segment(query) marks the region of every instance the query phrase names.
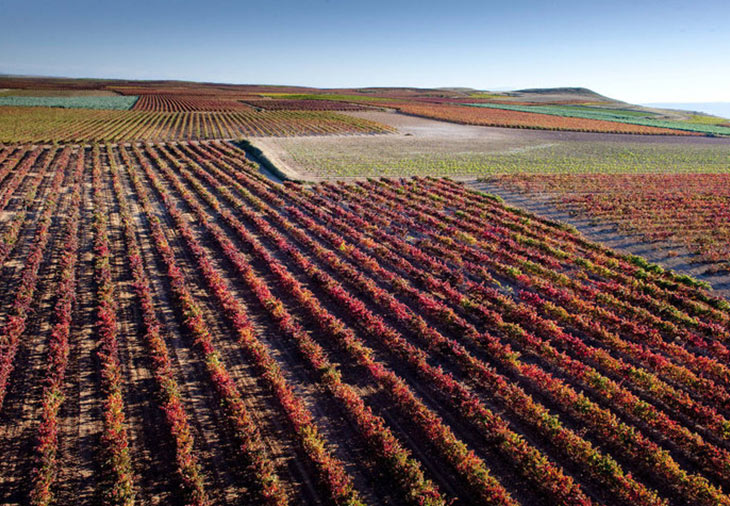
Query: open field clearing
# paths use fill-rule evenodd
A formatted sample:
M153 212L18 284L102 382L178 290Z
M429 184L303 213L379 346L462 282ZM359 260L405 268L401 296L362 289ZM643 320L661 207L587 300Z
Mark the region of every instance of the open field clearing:
M619 175L594 174L529 176L525 175L498 176L491 179L492 183L505 186L533 196L543 195L575 216L587 214L599 222L615 224L622 230L641 233L648 241L673 241L700 255L704 260L717 264L718 268L730 271L730 175L725 172L716 174L647 174Z
M0 503L69 504L493 504L730 505L730 350L730 304L695 280L592 243L565 226L504 205L494 198L445 179L388 179L307 186L273 183L231 142L217 141L76 146L4 146L0 151L0 295Z
M247 110L210 113L198 112L165 113L145 111L95 111L32 107L1 107L0 112L0 142L30 142L39 143L64 142L199 139L220 138L224 139L266 135L282 136L297 135L360 134L383 133L393 130L389 127L366 120L330 112L310 111L261 111Z
M458 177L471 177L492 174L515 173L660 173L727 172L730 158L730 139L700 137L638 136L633 135L535 131L460 125L388 112L368 111L347 114L397 128L396 135L343 138L335 137L259 138L252 141L278 166L288 171L293 179L428 175Z

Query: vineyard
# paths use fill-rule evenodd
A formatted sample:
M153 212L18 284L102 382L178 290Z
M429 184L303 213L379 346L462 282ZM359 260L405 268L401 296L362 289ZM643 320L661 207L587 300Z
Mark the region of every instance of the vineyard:
M504 205L500 200L443 178L378 179L307 186L272 183L233 142L205 141L64 146L3 146L0 152L0 258L2 273L0 340L0 503L63 504L495 504L730 505L730 305L696 280L590 242L568 227ZM709 178L700 184L726 184Z
M242 102L253 107L271 111L278 110L301 110L324 111L356 111L368 109L364 106L359 104L332 100L310 100L304 99L298 100L278 99L260 99L258 100L243 100Z
M129 111L94 111L33 107L2 107L0 111L0 142L29 142L36 143L59 142L90 142L107 141L112 142L142 140L153 141L170 140L226 139L248 136L276 136L386 133L392 131L389 127L373 122L331 112L319 111L256 111L249 108L219 112L160 112L135 110Z
M251 109L238 100L224 96L210 95L200 95L154 94L146 94L140 96L133 108L134 110L164 112L186 112L203 111L210 112L251 110Z
M652 115L643 114L633 111L575 106L547 106L503 104L483 104L469 104L477 107L542 114L570 118L580 118L647 126L651 127L668 128L693 132L726 135L730 135L730 127L714 124L705 124L689 122L668 121L653 118Z
M403 113L473 125L492 126L553 130L563 130L585 132L618 133L624 133L648 135L703 135L698 131L679 130L666 127L641 124L634 124L634 118L630 122L619 122L602 119L594 119L564 115L557 115L534 112L526 112L531 106L522 107L517 111L518 106L483 104L476 106L467 106L435 104L420 104L411 102L396 106ZM703 130L702 126L697 126L697 130Z
M723 137L730 135L727 119L685 111L646 108L617 101L583 88L558 88L550 90L523 90L512 92L492 92L464 89L379 88L324 89L290 86L242 85L172 81L85 80L0 76L0 142L155 141L228 138L257 135L319 135L324 131L330 133L352 133L346 125L326 126L322 124L347 122L342 113L336 117L303 119L277 116L286 113L297 115L375 110L394 110L404 114L461 124L521 129L622 134ZM111 130L87 132L75 120L92 124L102 111L109 116L102 122L111 126ZM178 117L182 123L192 125L184 132L175 130ZM70 108L72 114L63 115L59 108ZM119 110L111 116L104 110ZM158 113L151 119L148 113Z
M638 174L616 175L599 174L581 175L544 175L539 177L524 175L494 177L493 181L529 194L549 195L563 208L575 214L585 213L601 221L615 224L623 230L640 232L648 241L671 241L682 244L708 261L722 264L730 270L730 176L726 173L712 174Z

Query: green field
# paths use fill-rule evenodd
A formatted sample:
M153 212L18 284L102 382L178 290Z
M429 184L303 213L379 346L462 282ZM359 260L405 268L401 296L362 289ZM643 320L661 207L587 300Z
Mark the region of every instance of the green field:
M416 140L396 144L385 137L344 139L336 143L304 139L282 139L276 141L287 153L287 159L303 172L320 177L360 177L430 175L435 176L476 176L513 173L722 173L729 171L730 144L708 145L589 142L563 142L508 149L497 152L468 151L463 143L454 143L453 148L429 145L428 141Z
M583 106L558 106L542 105L529 106L502 104L469 103L464 105L478 107L544 114L558 116L600 120L679 130L697 132L715 135L730 135L730 127L726 127L710 124L666 120L637 116L637 111L629 111L614 109L591 108Z
M25 96L0 96L0 106L31 107L47 107L71 109L91 109L114 110L128 110L133 107L138 98L137 96Z

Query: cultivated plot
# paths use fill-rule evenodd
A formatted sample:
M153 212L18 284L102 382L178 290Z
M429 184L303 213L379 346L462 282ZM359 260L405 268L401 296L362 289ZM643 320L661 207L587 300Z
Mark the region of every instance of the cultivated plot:
M242 503L269 504L472 504L728 504L728 435L730 305L699 282L595 244L561 225L509 207L446 179L374 180L354 184L282 185L269 182L233 143L215 142L59 147L16 146L0 152L0 206L9 218L0 225L4 247L0 325L0 502L97 504L102 501L177 504Z

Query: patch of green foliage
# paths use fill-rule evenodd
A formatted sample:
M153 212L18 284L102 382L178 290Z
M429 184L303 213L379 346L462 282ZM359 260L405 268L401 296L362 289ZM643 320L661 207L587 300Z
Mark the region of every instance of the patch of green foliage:
M136 102L138 98L137 96L76 96L60 97L56 96L52 97L42 96L0 96L0 106L33 107L48 107L72 109L91 109L114 110L128 110L132 108Z
M694 123L708 125L726 125L730 124L730 120L723 118L715 116L705 115L692 115L689 122Z
M468 95L473 98L490 99L507 99L511 97L505 95L486 92L473 92Z
M656 116L657 113L646 111L631 109L625 109L601 107L584 105L573 105L569 106L549 106L552 107L565 107L571 110L583 110L589 112L595 112L599 114L604 114L609 113L613 115L619 115L623 117L649 117Z
M421 146L409 146L401 150L389 144L387 139L365 139L367 149L353 145L353 141L324 145L294 140L281 141L296 165L303 167L307 172L321 176L347 177L384 176L396 177L415 175L428 176L472 176L519 173L727 173L730 156L730 144L714 144L696 145L660 143L656 144L638 143L568 142L494 152L463 151L445 152Z

